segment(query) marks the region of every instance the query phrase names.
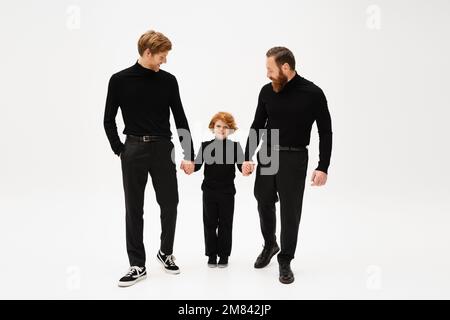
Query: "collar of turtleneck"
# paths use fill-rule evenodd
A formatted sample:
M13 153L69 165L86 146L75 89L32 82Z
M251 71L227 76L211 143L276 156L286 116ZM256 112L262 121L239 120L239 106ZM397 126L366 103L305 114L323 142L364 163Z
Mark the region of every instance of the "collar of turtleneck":
M157 72L151 69L147 68L143 66L139 63L139 60L136 60L136 62L133 67L135 70L141 74L146 75L153 75L157 73Z
M296 71L295 74L293 78L286 83L282 90L282 91L289 88L290 87L294 85L303 79Z
M214 137L213 141L218 142L226 143L228 140L228 138L220 139L216 137Z

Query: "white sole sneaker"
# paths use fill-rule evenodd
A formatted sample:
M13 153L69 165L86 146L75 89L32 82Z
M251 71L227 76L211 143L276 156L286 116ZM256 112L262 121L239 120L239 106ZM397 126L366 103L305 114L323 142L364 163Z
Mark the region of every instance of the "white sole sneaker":
M217 264L208 264L206 265L210 268L216 268L217 266Z
M179 268L178 270L170 270L166 269L165 264L159 257L158 255L157 258L157 259L163 267L165 272L171 274L179 274L180 272Z
M121 287L128 287L133 285L142 280L143 280L147 278L147 275L143 275L145 276L140 277L133 281L129 281L123 282L119 281L118 286Z
M228 266L228 264L222 265L224 264L218 264L218 266L217 264L218 268L227 268Z

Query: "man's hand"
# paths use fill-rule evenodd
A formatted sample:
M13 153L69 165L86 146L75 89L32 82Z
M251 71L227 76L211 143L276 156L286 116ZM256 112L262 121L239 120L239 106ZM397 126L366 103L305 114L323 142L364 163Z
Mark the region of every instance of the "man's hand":
M188 175L192 174L194 172L195 166L194 162L192 161L183 160L181 163L180 168L181 169Z
M311 186L324 186L327 180L327 174L324 172L318 170L314 170L311 180L312 181Z
M244 176L248 176L254 171L255 165L253 162L254 161L244 161L242 164L242 173Z

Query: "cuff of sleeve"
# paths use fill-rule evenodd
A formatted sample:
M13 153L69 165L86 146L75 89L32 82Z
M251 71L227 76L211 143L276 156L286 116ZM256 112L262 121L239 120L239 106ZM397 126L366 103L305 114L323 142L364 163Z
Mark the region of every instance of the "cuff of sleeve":
M194 155L190 155L192 156L185 156L184 155L183 160L187 161L191 161L194 162L194 157L195 159Z
M123 152L124 148L124 144L123 143L117 148L115 148L114 153L118 156Z
M319 164L317 168L315 170L321 171L327 174L328 174L328 167L322 166Z

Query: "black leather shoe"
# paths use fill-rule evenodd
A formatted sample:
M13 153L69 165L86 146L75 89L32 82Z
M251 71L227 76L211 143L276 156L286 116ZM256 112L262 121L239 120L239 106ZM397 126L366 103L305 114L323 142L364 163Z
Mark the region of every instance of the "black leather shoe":
M277 243L270 247L264 247L260 255L258 256L256 261L254 265L255 268L263 268L267 266L270 262L271 259L280 249Z
M290 267L290 263L284 262L279 264L279 273L280 271L279 281L284 284L289 284L293 282L294 282L294 275Z

